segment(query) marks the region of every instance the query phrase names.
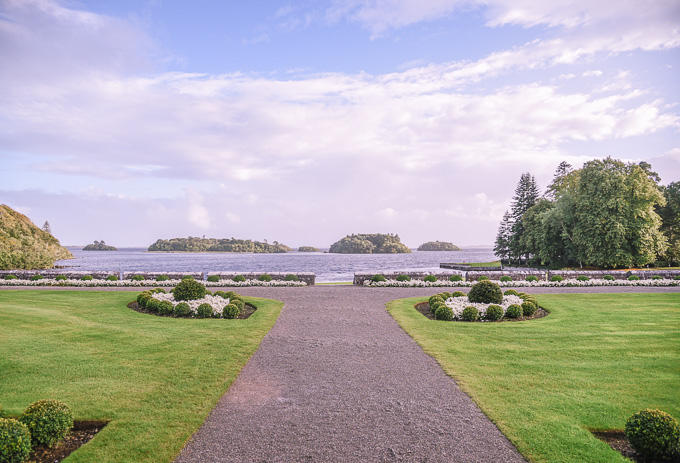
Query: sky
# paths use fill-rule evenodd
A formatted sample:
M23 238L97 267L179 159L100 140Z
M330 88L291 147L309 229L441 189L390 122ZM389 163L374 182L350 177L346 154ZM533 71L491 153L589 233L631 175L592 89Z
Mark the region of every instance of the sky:
M579 169L584 162L609 156L629 162L649 162L665 184L680 180L680 3L676 0L569 0L310 0L245 2L234 0L0 0L0 202L25 214L40 226L46 221L63 245L84 245L98 239L119 247L149 245L159 238L198 236L276 241L295 247L306 245L325 247L351 233L396 233L409 248L437 239L464 246L491 245L522 173L530 172L545 190L561 160Z

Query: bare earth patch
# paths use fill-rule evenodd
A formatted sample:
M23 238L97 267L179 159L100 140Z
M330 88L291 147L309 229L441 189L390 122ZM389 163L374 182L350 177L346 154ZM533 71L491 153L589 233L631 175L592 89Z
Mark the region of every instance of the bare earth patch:
M66 438L52 447L36 447L30 455L28 461L34 463L56 463L60 462L66 458L73 452L83 445L92 440L97 433L106 426L107 422L99 421L75 421L73 428Z
M637 463L645 462L635 451L631 446L623 430L611 430L609 431L590 431L594 436L610 445L613 450L617 451L627 458Z

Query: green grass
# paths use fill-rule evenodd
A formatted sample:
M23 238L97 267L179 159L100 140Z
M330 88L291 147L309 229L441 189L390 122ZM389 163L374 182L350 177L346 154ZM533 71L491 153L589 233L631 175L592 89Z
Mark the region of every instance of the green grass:
M535 462L628 462L607 445L593 437L587 429L622 429L631 414L643 408L659 408L680 420L680 293L619 294L536 295L540 305L552 311L549 316L538 320L515 323L471 323L430 321L412 307L424 298L401 299L388 304L388 310L400 324L459 384L529 460Z
M6 414L18 415L31 403L40 399L51 398L61 400L70 406L77 420L111 420L93 440L71 455L68 462L166 462L172 460L230 385L276 320L283 304L273 300L245 298L259 308L248 320L204 320L163 318L137 313L125 306L137 296L135 292L21 291L0 291L0 401Z

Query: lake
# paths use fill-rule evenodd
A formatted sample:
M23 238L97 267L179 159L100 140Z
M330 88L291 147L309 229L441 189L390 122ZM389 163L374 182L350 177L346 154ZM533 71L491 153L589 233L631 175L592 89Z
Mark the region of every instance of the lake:
M440 271L439 264L445 262L487 262L497 260L491 247L465 248L461 251L434 252L414 251L410 254L342 254L293 252L277 254L231 253L169 253L147 252L145 248L121 248L117 251L84 251L80 248L68 247L76 259L56 261L56 265L84 271L115 271L128 272L137 271L160 272L260 272L315 272L317 282L329 282L352 281L355 272L372 271L378 272L415 270L420 271Z

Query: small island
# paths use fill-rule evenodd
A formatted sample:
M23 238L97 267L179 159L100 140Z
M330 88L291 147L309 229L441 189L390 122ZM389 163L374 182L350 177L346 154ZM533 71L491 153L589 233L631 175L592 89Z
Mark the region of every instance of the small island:
M204 238L190 237L186 238L174 238L167 240L159 239L147 249L151 252L219 252L242 253L285 253L293 250L293 249L276 241L271 244L264 242L231 238L227 239Z
M298 248L298 252L322 252L318 248L310 246L302 246Z
M82 249L84 251L117 251L117 248L113 246L107 245L106 245L104 241L96 241L96 240L91 244L89 244Z
M449 242L431 241L423 244L418 247L417 251L461 251L461 248Z
M351 234L332 244L329 250L330 253L359 254L364 254L379 253L383 254L396 253L411 253L411 251L406 245L402 244L398 235L386 234Z

